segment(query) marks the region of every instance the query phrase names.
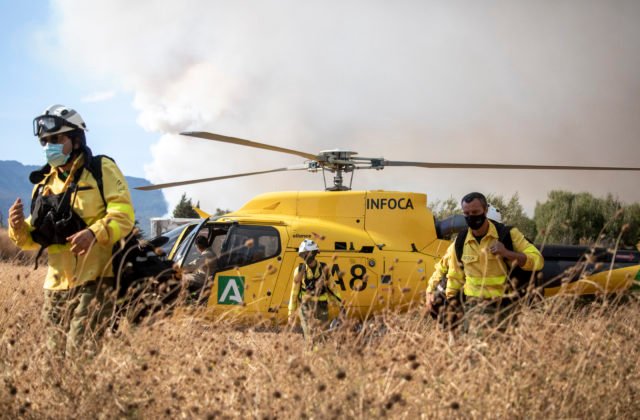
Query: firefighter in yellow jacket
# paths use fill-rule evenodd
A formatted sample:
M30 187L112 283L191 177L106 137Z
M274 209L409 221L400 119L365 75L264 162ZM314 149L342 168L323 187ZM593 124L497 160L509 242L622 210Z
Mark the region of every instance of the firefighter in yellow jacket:
M443 284L446 289L446 277L449 270L448 265L451 258L457 258L455 254L455 247L451 246L447 250L444 256L435 264L433 273L428 281L426 292L426 312L435 316L438 315L435 307L436 292L439 286ZM486 216L490 221L495 222L502 223L501 211L489 203ZM467 235L467 230L465 230L460 234ZM439 304L442 302L436 302ZM437 297L442 298L442 296Z
M454 299L462 289L464 295L465 319L465 328L468 329L471 324L478 326L489 323L495 326L503 326L509 315L504 298L510 287L508 278L514 264L526 271L538 271L543 268L544 260L538 249L526 239L517 228L511 228L509 232L513 250L507 249L498 233L497 224L487 218L488 207L486 198L482 193L473 192L465 196L461 202L463 213L469 229L459 234L464 236L462 256L458 256L455 247L455 243L451 244L445 256L446 260L439 267L442 273L446 270L447 281L446 290L447 299Z
M316 327L324 330L328 327L329 319L329 313L328 304L330 299L341 304L341 298L338 292L331 288L329 274L325 264L319 263L316 259L319 249L318 245L310 239L304 239L299 247L298 254L304 261L294 270L293 283L288 308L290 324L298 313L305 338L309 343L313 343Z
M34 120L34 135L38 136L48 163L41 169L31 174L30 179L34 184L30 216L25 220L23 203L18 198L9 210L9 237L23 250L47 249L48 253L48 269L44 283L43 319L47 324L47 346L56 355L73 356L89 338L99 337L108 326L114 307L114 275L111 264L112 250L115 243L129 234L134 226L134 212L126 179L112 159L105 157L93 157L85 138L86 124L76 110L60 105L52 105Z

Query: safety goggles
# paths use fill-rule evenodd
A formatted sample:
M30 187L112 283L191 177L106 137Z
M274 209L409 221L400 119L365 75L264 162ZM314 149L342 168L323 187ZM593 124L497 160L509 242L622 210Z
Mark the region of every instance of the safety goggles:
M63 127L67 126L78 130L78 126L61 117L54 115L42 115L34 118L33 123L34 136L42 137L43 135L51 133L55 133Z

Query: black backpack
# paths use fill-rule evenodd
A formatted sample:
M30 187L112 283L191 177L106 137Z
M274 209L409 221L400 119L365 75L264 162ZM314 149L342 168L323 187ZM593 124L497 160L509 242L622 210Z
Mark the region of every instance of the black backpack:
M149 292L144 280L153 277L158 285L174 278L173 262L165 259L156 253L156 247L143 239L138 229L133 228L131 232L114 244L112 252L112 265L120 299L128 294L129 298L140 293ZM104 195L102 171L102 159L106 158L115 163L114 159L105 155L97 155L92 158L89 165L85 167L95 178L105 209L107 204ZM173 288L170 292L163 296L164 301L170 296L173 298L178 289Z
M32 198L30 211L31 215L31 224L33 228L31 234L33 241L41 245L38 257L40 256L44 248L56 244L65 244L67 237L76 233L85 228L86 224L78 214L73 211L72 206L71 197L77 189L77 177L73 177L76 178L70 182L69 186L63 193L57 194L43 195L44 186L40 185L36 189Z

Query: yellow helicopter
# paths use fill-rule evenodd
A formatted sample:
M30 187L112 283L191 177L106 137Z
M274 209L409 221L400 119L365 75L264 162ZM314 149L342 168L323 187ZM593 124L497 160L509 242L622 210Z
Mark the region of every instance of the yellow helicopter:
M436 263L444 254L451 242L446 237L456 224L437 222L427 204L427 195L422 193L377 190L353 192L351 185L355 170L401 167L476 169L603 170L640 170L636 168L535 165L471 164L392 161L381 158L357 157L355 151L329 150L314 154L206 132L186 132L182 135L296 155L306 160L304 165L146 186L137 189L151 190L267 173L301 170L334 174L333 183L321 191L274 192L256 196L235 212L216 217L205 217L201 222L177 229L171 234L174 244L168 255L180 268L192 266L201 254L194 245L197 237L205 237L207 246L216 257L209 274L209 289L203 290L208 311L212 314L221 314L283 322L287 319L287 310L294 270L301 261L297 253L300 242L306 238L314 239L321 248L318 260L327 264L331 280L340 291L348 314L362 319L387 309L405 309L420 302ZM635 280L640 280L640 253L633 251L617 251L598 250L595 254L585 247L549 246L543 248L545 268L538 280L545 296L561 293L590 294L619 292L630 288ZM587 263L578 271L572 268L582 261ZM344 174L351 174L349 185L345 185Z

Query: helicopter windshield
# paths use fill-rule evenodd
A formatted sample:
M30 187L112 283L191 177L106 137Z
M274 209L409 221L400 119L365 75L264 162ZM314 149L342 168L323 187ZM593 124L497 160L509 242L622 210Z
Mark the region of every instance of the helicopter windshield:
M229 225L202 222L196 229L194 229L182 243L176 253L174 260L183 267L189 264L193 264L194 260L198 259L201 253L194 244L198 237L204 237L205 240L200 243L206 243L206 250L208 250L216 255L220 255L222 246L229 229Z
M225 267L242 266L250 264L274 257L279 254L281 250L279 234L276 228L269 226L235 225L230 229L226 240L223 246L223 252L221 260Z
M207 246L204 251L212 253L216 260L217 272L224 268L244 266L276 256L281 252L280 238L277 229L269 226L234 225L206 223L193 230L178 251L175 260L183 267L195 264L201 253L194 244L198 237L205 237ZM204 240L198 240L204 244Z

